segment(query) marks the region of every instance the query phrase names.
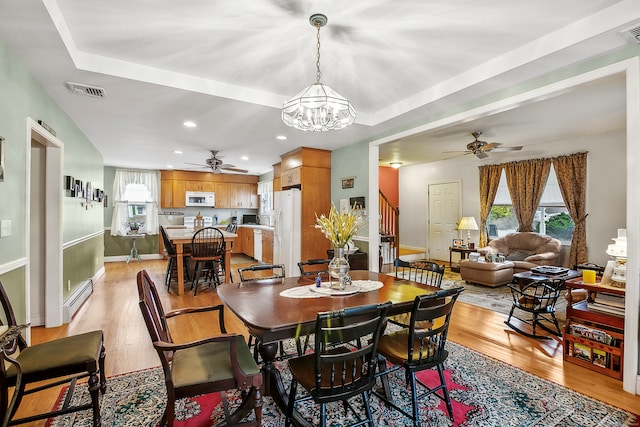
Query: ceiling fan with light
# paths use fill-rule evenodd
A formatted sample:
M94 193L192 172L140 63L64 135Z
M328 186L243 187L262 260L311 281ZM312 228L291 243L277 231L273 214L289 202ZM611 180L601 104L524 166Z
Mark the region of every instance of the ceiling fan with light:
M206 168L210 169L212 173L218 174L226 171L242 173L247 173L248 170L237 168L234 164L224 163L221 159L222 156L218 156L219 150L210 150L211 154L211 157L206 159L204 164L185 163L196 166L200 168Z
M479 131L471 133L475 140L467 144L466 149L468 150L463 152L457 151L452 151L448 153L474 154L477 158L482 159L487 158L489 152L497 152L518 151L522 149L522 146L514 146L506 147L499 143L482 141L478 139L483 133Z

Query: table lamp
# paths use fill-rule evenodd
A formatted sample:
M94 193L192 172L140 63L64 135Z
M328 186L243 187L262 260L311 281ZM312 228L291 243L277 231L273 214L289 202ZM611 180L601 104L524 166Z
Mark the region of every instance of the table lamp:
M470 231L473 230L475 231L479 229L474 217L462 217L458 224L458 230L467 230L467 242L469 246L469 250L473 248L473 245L470 240L471 238Z
M611 279L620 287L625 287L626 283L626 270L627 246L626 229L617 229L617 238L612 238L616 243L608 245L606 253L614 259L613 273ZM605 275L607 275L607 271L605 269ZM609 262L607 266L609 268Z

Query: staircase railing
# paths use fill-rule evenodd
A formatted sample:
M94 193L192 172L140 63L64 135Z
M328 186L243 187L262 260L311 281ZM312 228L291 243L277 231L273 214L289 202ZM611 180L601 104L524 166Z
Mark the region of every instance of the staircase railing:
M380 222L379 226L381 246L383 247L382 252L383 263L387 263L392 262L398 256L399 240L399 208L393 205L380 190L378 199L379 205Z

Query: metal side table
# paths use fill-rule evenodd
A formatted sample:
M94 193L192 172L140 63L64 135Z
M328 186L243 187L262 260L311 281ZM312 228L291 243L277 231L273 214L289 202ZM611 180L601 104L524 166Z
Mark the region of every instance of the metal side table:
M139 262L141 261L141 257L139 256L138 251L136 245L136 239L139 238L143 238L147 235L143 233L141 234L128 234L124 236L124 237L133 239L132 240L132 246L130 254L127 258L126 261L127 265L131 260L135 259Z

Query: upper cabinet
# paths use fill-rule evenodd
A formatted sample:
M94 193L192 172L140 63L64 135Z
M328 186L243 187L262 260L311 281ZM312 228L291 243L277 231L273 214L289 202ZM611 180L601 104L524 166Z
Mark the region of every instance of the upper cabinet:
M215 192L216 208L233 208L258 209L257 185L258 177L251 175L225 174L212 174L208 172L161 171L161 208L185 208L185 191L192 191Z

